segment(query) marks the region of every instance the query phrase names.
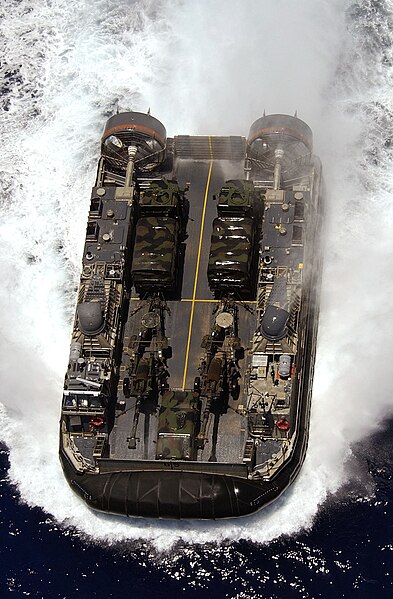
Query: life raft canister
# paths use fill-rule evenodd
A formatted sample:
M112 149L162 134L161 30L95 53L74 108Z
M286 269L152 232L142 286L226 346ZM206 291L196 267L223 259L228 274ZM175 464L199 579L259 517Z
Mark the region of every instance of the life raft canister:
M277 421L276 426L280 431L288 431L290 427L289 421L285 419L281 419Z
M90 419L90 425L97 428L102 426L104 423L104 418L103 418L99 416L95 416Z

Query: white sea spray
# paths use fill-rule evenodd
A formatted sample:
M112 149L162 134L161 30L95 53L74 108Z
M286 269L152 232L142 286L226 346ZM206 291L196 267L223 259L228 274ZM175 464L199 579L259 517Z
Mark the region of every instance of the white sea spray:
M310 527L321 503L353 475L347 462L353 444L375 431L391 410L389 373L393 346L389 335L393 234L392 174L385 114L393 108L389 93L392 75L391 35L387 18L379 23L370 3L364 1L365 20L376 29L376 40L369 30L370 48L360 41L362 30L345 27L355 6L343 2L274 0L265 1L156 1L56 0L36 5L26 0L11 3L1 22L4 87L1 97L5 110L1 124L4 151L1 158L2 210L0 229L1 383L0 437L10 449L10 481L16 485L22 500L51 514L60 523L75 528L92 539L111 543L128 539L146 539L163 552L179 540L199 543L242 539L263 542ZM218 522L168 522L117 518L91 512L72 492L63 478L57 455L60 401L81 258L90 187L93 182L102 126L116 108L150 110L166 125L168 133L244 134L262 111L297 113L314 130L314 145L323 162L327 191L325 258L320 330L308 455L298 481L283 497L262 512L244 519ZM385 44L383 51L377 44L381 37Z

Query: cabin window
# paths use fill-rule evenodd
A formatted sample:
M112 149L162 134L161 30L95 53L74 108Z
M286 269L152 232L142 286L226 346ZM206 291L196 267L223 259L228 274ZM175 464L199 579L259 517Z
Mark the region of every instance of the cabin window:
M88 222L87 228L86 239L89 241L98 241L99 231L99 226L97 222Z
M302 226L294 225L293 228L293 233L292 242L295 244L302 244L303 242L303 228Z

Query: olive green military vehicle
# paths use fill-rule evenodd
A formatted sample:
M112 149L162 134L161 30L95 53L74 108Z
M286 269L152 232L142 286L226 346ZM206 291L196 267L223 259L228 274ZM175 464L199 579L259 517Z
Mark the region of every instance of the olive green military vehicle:
M160 460L191 460L196 458L196 440L199 429L201 402L198 393L190 391L172 390L168 390L163 394L160 406L158 418L158 428L156 458Z
M148 113L126 112L110 117L103 132L96 180L92 190L69 358L64 384L60 424L60 460L70 486L91 508L108 513L142 517L211 519L244 516L264 507L286 490L301 469L307 446L317 333L321 262L320 243L323 209L321 164L313 154L311 128L298 118L279 114L260 117L252 124L248 137L207 135L167 137L164 125Z
M185 203L184 192L180 190L177 182L162 179L151 182L147 190L140 193L139 204L139 217L136 224L135 238L132 265L132 279L138 291L152 289L159 290L170 289L175 286L178 251L179 245L185 234Z
M254 242L257 228L257 218L260 213L260 196L256 191L252 181L242 180L229 180L221 190L218 199L217 211L218 215L214 220L211 241L207 274L210 288L214 291L224 292L229 288L235 289L239 292L251 290L253 282L255 283L257 247Z

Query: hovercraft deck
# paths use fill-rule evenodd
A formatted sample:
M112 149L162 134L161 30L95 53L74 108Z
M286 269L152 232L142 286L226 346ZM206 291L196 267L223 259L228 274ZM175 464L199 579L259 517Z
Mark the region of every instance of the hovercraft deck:
M80 287L63 400L60 437L60 455L66 477L76 491L95 509L128 515L185 518L212 518L237 516L253 512L277 497L296 476L306 452L317 327L320 278L319 234L321 225L320 163L312 154L312 136L309 127L297 118L278 114L260 118L251 128L249 137L181 136L168 140L163 125L149 115L124 112L109 119L104 132L96 184L92 191Z

